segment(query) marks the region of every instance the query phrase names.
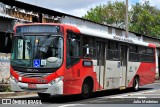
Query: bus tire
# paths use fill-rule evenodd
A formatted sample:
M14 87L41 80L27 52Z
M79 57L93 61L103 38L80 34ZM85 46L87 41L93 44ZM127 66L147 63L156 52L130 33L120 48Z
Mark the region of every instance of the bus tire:
M139 78L137 77L135 77L133 83L133 88L132 86L133 91L138 91L139 89Z
M92 92L92 86L91 82L86 80L86 82L85 80L82 86L81 97L83 99L89 98L91 96Z
M45 99L50 97L50 94L42 93L37 93L40 98Z

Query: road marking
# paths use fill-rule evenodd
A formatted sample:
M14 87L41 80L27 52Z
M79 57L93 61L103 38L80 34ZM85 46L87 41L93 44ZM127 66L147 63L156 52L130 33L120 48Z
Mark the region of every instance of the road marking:
M148 92L144 92L143 94L148 94Z
M160 90L151 90L143 92L138 92L130 94L125 95L127 94L123 95L121 95L110 97L111 98L123 98L121 97L131 98L128 96L141 95L148 95L145 93L150 93L160 91ZM158 95L160 94L155 94ZM153 95L154 95L154 94L153 93Z
M140 96L142 97L136 97L139 99L146 98L148 97L144 97Z
M66 104L68 105L63 105L57 107L63 107L74 106L83 105L85 104Z
M140 94L142 95L146 95L144 96L148 95L147 96L149 95L160 96L159 94Z
M158 90L153 90L149 91L147 91L145 92L151 93L156 91Z
M160 83L153 83L156 84L160 84Z

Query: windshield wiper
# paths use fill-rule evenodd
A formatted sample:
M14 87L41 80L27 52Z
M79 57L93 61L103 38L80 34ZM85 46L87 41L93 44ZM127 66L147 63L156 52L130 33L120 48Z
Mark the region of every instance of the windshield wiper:
M19 36L25 41L27 41L26 37L22 34L17 35ZM28 49L30 49L31 43L29 42L27 42Z
M15 36L20 36L25 42L27 40L25 36L21 33L22 34L18 34Z
M48 38L51 38L49 37L53 34L47 34L49 35L45 36L46 37L42 40L38 46L39 47L40 47L46 42Z

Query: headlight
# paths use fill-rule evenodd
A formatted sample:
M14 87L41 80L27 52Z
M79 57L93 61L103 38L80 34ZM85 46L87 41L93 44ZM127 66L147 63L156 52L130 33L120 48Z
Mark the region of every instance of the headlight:
M57 83L63 79L64 77L65 76L61 76L51 81L51 83L52 85Z
M13 79L17 84L18 82L18 80L14 77L11 75L10 78Z

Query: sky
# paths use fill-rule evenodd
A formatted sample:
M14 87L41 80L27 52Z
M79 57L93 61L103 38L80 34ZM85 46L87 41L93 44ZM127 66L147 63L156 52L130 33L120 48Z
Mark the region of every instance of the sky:
M96 7L96 6L101 4L105 4L109 1L126 1L124 0L17 0L20 1L25 2L31 4L46 8L54 10L61 12L62 12L72 15L80 17L84 16L90 8L92 8ZM157 8L160 4L160 0L148 0L152 6L157 6ZM129 7L130 9L131 5L136 3L139 2L143 3L145 1L143 0L128 0L129 4Z

